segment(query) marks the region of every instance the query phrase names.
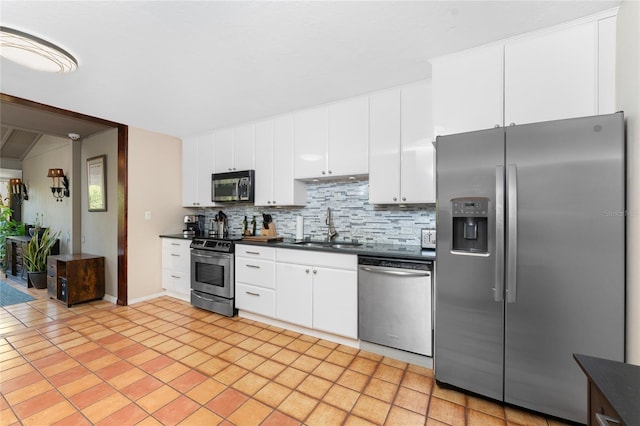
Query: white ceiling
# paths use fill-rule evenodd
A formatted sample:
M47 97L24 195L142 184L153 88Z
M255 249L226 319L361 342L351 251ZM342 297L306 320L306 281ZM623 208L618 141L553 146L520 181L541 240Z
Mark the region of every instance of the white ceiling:
M71 74L48 74L30 70L3 59L1 63L0 90L4 93L61 108L161 133L181 137L352 96L430 77L430 58L591 14L617 6L620 1L357 1L353 2L303 1L283 2L255 1L23 1L1 0L0 19L2 25L28 32L58 44L77 58L80 68Z

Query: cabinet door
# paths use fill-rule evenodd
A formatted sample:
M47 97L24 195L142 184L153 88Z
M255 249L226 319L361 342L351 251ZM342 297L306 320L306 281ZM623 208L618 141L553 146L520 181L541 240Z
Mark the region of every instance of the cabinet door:
M313 267L313 328L335 334L352 338L357 338L358 318L357 289L357 272L319 267Z
M597 22L586 23L530 36L509 42L505 46L504 86L505 94L505 124L520 124L594 115L597 111Z
M297 112L294 117L295 139L295 152L294 175L296 179L305 179L326 176L327 170L328 117L328 108L325 106L320 107Z
M386 204L398 202L400 189L400 90L395 89L374 94L370 98L370 116L369 185L369 203Z
M214 168L215 173L220 173L233 171L233 143L234 139L233 128L221 130L215 132L215 145Z
M182 142L182 205L185 207L192 207L197 206L198 198L198 184L197 165L198 157L197 153L198 147L198 140L197 136L192 138L185 138Z
M498 44L465 51L432 60L433 101L434 121L434 136L444 135L490 128L503 124L503 46Z
M368 173L369 119L369 97L360 97L336 103L329 106L328 166L327 174L333 176L364 175Z
M253 124L246 125L234 128L233 159L233 170L253 170L255 167L255 125Z
M613 16L598 21L598 110L597 114L610 114L616 112L615 97L615 74L616 52L616 28L617 18Z
M312 268L308 266L284 263L277 263L276 270L276 318L288 322L308 327L312 327Z
M294 120L293 115L284 115L275 119L274 124L273 187L273 192L272 205L300 205L304 206L306 203L306 185L302 182L294 180Z
M418 84L402 88L401 93L401 180L400 203L435 203L434 147L433 149L432 100L431 81L426 81Z
M255 199L254 204L257 206L264 206L271 205L273 199L274 185L274 175L275 159L273 145L274 147L274 121L270 120L255 124L255 152L257 160L255 166Z
M197 198L198 206L203 207L216 205L212 202L211 180L211 176L213 172L214 152L214 136L212 133L207 135L202 136L198 139L197 160Z

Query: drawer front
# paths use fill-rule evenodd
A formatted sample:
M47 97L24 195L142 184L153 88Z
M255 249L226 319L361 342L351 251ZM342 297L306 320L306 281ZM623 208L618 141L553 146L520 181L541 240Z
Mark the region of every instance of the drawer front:
M190 269L190 241L184 241L175 239L163 238L162 265L164 269L176 270L184 273L188 273Z
M357 255L338 253L330 253L318 251L289 249L279 248L276 253L277 261L282 262L297 264L319 266L330 268L352 270L357 270Z
M186 295L190 295L190 275L185 273L169 270L163 270L163 288L167 291L181 294Z
M56 277L57 275L57 261L53 260L48 260L47 271L47 276L50 277Z
M236 244L235 248L236 256L259 259L268 260L275 260L276 252L275 248L251 245Z
M235 276L236 282L239 282L263 287L275 289L275 262L266 260L242 257L236 257L235 262Z
M275 291L259 287L243 284L236 284L236 295L235 302L236 308L252 312L270 317L275 317Z

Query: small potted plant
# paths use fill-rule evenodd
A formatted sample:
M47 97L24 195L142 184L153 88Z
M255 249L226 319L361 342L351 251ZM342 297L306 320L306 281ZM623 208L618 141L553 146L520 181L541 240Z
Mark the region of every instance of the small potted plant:
M4 272L7 268L7 259L5 259L6 251L6 237L16 235L24 235L25 231L25 224L21 222L15 221L12 218L12 211L6 202L0 198L0 260L2 264L1 268Z
M38 232L40 228L36 228L36 231L24 250L23 255L24 266L27 268L29 281L34 288L43 289L47 287L46 277L47 263L47 258L56 242L58 237L59 232L51 236L48 228L42 233Z

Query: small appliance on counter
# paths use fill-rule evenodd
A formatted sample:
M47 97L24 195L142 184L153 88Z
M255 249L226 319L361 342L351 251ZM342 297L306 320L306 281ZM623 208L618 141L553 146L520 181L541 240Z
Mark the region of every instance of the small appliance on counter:
M436 230L431 228L423 228L421 231L421 248L426 249L436 249Z
M183 230L183 236L188 237L199 236L203 236L205 231L204 229L205 219L205 215L184 215L184 221L185 227Z
M228 237L228 225L227 216L221 209L216 216L212 220L211 224L211 228L209 232L209 237L214 237L222 239Z

